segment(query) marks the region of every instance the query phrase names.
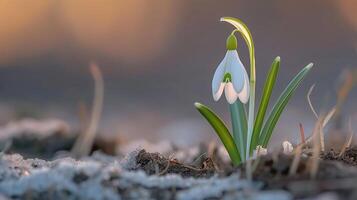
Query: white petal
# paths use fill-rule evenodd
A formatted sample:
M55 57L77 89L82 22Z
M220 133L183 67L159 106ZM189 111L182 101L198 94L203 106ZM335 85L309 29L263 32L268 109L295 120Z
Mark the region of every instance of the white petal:
M220 88L220 86L223 80L225 73L226 69L225 65L226 63L227 53L215 71L212 82L212 93L213 95L217 93Z
M289 154L293 152L293 148L294 149L292 144L288 141L284 141L282 144L283 148L283 153L285 154Z
M227 101L229 104L233 104L237 99L238 97L237 93L234 89L233 84L230 82L229 82L225 84L225 94Z
M218 101L220 98L224 90L226 83L222 82L221 81L220 86L217 92L213 94L213 99L216 101Z
M241 92L238 93L238 96L241 102L245 104L248 102L249 98L250 86L248 76L246 72L245 71L244 78L245 76L244 81L244 86Z
M232 82L234 87L237 92L239 92L243 89L244 83L244 73L246 73L245 69L242 63L239 58L238 54L236 50L230 50L228 51L227 52L226 71L226 72L230 73L232 78Z

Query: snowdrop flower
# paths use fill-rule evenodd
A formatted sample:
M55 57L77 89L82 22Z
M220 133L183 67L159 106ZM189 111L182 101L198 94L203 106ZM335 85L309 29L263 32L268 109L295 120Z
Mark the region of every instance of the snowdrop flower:
M282 144L283 148L283 153L285 154L289 154L293 152L293 148L294 149L292 144L288 141L284 141Z
M214 74L212 82L212 91L214 100L217 101L219 100L224 90L227 101L229 104L233 104L238 98L243 103L247 103L249 98L249 80L248 75L238 55L237 50L237 40L233 32L227 39L227 46L226 44L227 51L225 56L221 62L218 66Z

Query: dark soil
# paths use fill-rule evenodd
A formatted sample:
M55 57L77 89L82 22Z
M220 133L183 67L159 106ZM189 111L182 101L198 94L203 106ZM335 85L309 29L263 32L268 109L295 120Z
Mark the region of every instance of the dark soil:
M213 163L212 159L208 158L203 159L203 161L199 166L189 165L183 164L174 159L169 159L164 157L158 153L149 153L142 149L138 154L136 158L137 165L139 170L140 169L151 175L163 175L172 173L179 174L184 177L193 177L197 178L202 177L210 177L215 174L216 170Z
M264 190L279 189L283 189L292 193L295 198L300 198L312 196L325 192L334 191L343 199L357 199L357 194L355 191L357 188L357 169L354 164L346 164L345 160L341 158L341 163L335 155L332 160L329 156L323 155L319 162L319 166L317 172L316 177L312 178L310 174L311 168L311 157L307 156L301 158L295 174L289 175L291 164L293 160L293 156L284 155L283 153L278 155L269 155L261 157L253 162L252 166L256 166L253 173L253 179L264 183ZM356 156L356 151L346 151L346 159L348 154L351 157ZM246 172L246 165L240 167Z
M340 155L340 152L337 152L332 149L324 153L321 157L325 160L333 160L340 161L348 165L355 166L357 166L357 147L355 146L356 147L348 148Z
M280 154L263 156L253 161L251 165L253 169L252 178L256 181L263 182L263 190L283 189L288 191L293 194L295 198L302 198L315 196L324 192L336 192L341 199L357 199L357 183L357 170L355 160L357 153L357 147L349 149L340 157L338 153L331 151L322 154L317 172L316 177L312 178L310 174L312 158L306 154L302 156L295 173L291 175L289 173L294 156L290 155ZM223 163L215 163L211 158L204 158L199 166L195 165L188 165L180 163L174 159L169 159L164 157L158 153L149 153L142 149L137 156L137 162L138 168L151 175L162 175L172 173L181 175L185 177L209 177L216 173L223 175L217 167ZM241 169L243 177L246 177L246 163L237 168L224 171L224 174L229 174L236 170Z

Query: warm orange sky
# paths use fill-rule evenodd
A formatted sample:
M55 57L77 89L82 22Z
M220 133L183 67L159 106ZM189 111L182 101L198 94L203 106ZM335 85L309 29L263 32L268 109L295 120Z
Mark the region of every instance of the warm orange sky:
M115 57L122 60L135 63L145 61L158 54L162 48L168 43L175 31L177 22L180 18L179 13L180 8L179 1L152 1L132 0L128 1L108 0L42 0L34 1L12 0L0 0L0 63L15 62L17 58L28 57L34 56L57 48L65 48L60 45L64 42L74 43L77 48L89 53L98 54L103 54L109 57Z
M10 64L22 58L37 56L53 50L66 51L67 46L62 45L69 42L73 47L85 54L104 55L110 58L118 59L127 63L140 63L148 61L162 52L170 41L174 39L179 23L191 23L183 21L190 3L186 1L154 1L132 0L123 1L113 0L39 0L35 1L13 0L0 0L0 64ZM357 18L356 14L357 4L355 0L331 0L325 2L330 5L332 10L340 15L353 30L357 31ZM300 1L296 2L275 0L270 2L275 3L280 15L289 17L294 12L301 12L301 6L310 6ZM202 6L215 6L210 2L201 1ZM245 1L237 1L237 7L246 5ZM201 15L198 9L197 15ZM317 2L310 2L311 5Z

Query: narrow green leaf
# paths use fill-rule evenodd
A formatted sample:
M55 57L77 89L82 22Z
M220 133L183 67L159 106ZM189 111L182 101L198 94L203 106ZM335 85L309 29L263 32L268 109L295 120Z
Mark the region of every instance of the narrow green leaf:
M237 165L241 163L241 159L240 154L234 141L229 131L226 126L220 118L210 109L206 106L200 103L197 102L194 104L196 108L210 124L217 134L225 147L233 163L233 164Z
M242 160L244 161L246 156L245 151L247 139L247 124L246 113L244 105L239 101L234 102L236 103L230 104L229 103L230 114L231 112L231 117L233 132L233 138L235 142L238 146L237 147L239 150Z
M280 57L276 57L273 62L267 76L267 78L264 85L263 92L260 103L259 107L254 126L250 149L251 153L255 149L259 140L261 129L263 125L264 120L267 108L269 104L270 99L272 92L274 86L276 81L278 72L280 67Z
M299 85L310 70L314 64L310 63L299 72L291 81L282 93L278 99L271 112L270 113L268 118L264 125L264 126L260 135L260 143L263 147L267 147L267 145L271 137L273 131L277 122L279 119L282 112Z

